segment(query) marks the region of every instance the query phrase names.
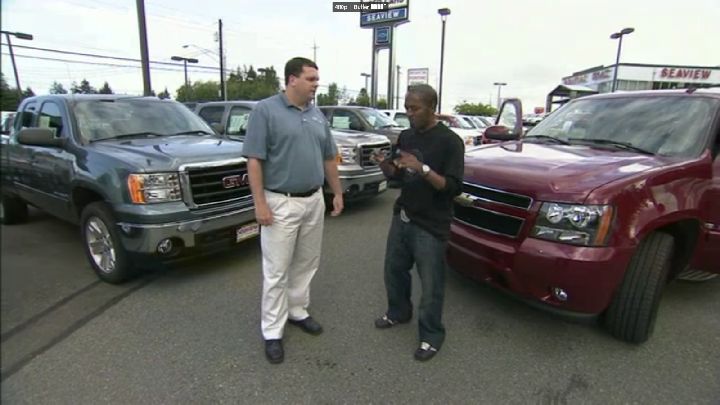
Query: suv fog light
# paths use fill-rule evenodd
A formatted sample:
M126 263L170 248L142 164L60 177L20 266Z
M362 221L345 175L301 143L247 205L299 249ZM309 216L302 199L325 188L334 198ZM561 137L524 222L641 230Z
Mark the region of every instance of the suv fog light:
M561 288L555 286L552 290L553 296L558 300L562 302L563 302L567 301L568 297L568 295L566 291Z
M171 252L173 248L173 243L171 239L164 239L159 243L157 247L157 251L161 254L167 254Z

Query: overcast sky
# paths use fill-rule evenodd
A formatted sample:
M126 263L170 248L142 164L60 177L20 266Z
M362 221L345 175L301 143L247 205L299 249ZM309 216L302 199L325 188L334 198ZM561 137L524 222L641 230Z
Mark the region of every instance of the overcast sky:
M608 35L625 27L635 27L635 32L624 38L621 62L710 66L720 66L720 0L545 0L410 0L410 22L396 28L397 63L402 67L401 87L405 85L405 68L430 68L430 84L436 87L440 61L441 22L436 9L447 6L452 12L447 21L443 89L443 111L447 111L463 100L495 104L497 89L492 82L508 82L501 95L521 98L526 109L544 105L545 97L563 77L594 66L614 64L617 45ZM193 48L183 49L185 43L217 51L216 35L218 18L223 20L228 66L252 65L256 68L273 65L281 75L286 60L294 56L313 57L313 43L317 44L317 56L322 84L337 83L352 95L365 85L361 72L370 72L372 30L359 28L359 13L333 13L331 0L145 0L150 60L168 62L173 55L197 57L203 66L218 66L217 56ZM34 41L13 40L12 44L138 59L140 55L136 0L2 0L2 29L33 34ZM15 48L22 87L30 86L37 94L46 93L54 80L68 87L86 77L95 88L107 81L116 93L142 94L142 74L138 63L81 57ZM184 79L181 66L153 66L151 73L152 87L157 92L167 88L173 96ZM190 68L190 80L219 80L217 71ZM2 72L13 87L14 77L6 45L2 47ZM387 52L380 56L380 94L387 91ZM91 65L26 58L19 55L47 58L77 60L126 66Z

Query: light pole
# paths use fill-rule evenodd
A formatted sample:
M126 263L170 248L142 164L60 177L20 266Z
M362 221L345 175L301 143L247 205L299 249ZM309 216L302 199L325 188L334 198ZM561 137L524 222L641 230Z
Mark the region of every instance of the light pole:
M497 107L498 111L500 109L501 93L501 87L507 85L507 83L503 82L494 82L494 86L498 86L497 97Z
M615 92L617 87L617 77L619 66L620 57L622 44L622 37L633 32L635 28L625 28L618 32L611 34L610 39L619 39L618 44L617 51L616 62L615 66L611 92Z
M438 8L438 13L441 17L442 24L441 47L440 70L439 84L438 95L438 113L441 113L442 96L443 74L444 52L445 38L445 34L446 20L448 15L450 15L451 11L449 8Z
M11 32L2 30L1 33L6 35L6 40L8 44L9 51L14 72L18 95L21 100L22 96L22 90L20 86L19 76L16 64L10 36L14 36L19 39L33 40L33 35L19 32Z
M395 109L400 109L400 102L399 104L400 98L400 85L401 67L400 65L396 65L397 70L396 97Z
M224 55L219 55L218 52L192 44L186 44L181 47L185 49L190 47L194 47L202 53L209 56L217 61L219 61L221 78L220 85L220 95L223 100L227 100L227 82L225 78L224 66L226 66L224 59L225 59Z
M185 84L187 90L189 85L187 68L187 63L198 63L198 59L192 58L188 58L177 56L172 56L171 59L175 61L183 61L184 66Z

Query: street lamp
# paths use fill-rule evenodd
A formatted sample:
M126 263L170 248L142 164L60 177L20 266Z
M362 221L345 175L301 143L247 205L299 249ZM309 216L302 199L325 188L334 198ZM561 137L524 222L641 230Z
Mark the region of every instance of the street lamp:
M187 89L189 85L187 67L187 63L198 63L198 59L192 58L188 58L177 56L173 56L170 58L174 61L182 61L184 65L185 83L186 89Z
M16 64L13 50L10 38L11 35L19 39L29 40L33 40L33 35L19 32L11 32L2 30L1 33L6 35L6 39L8 46L12 64L14 71L18 95L21 100L22 98L22 90L20 86L19 76Z
M225 64L224 55L221 57L219 53L215 51L192 44L186 44L181 46L185 49L191 47L195 48L204 54L207 55L216 60L219 61L220 67L221 98L227 101L227 84L225 78L224 68Z
M373 75L366 73L361 73L361 76L364 76L365 80L365 85L366 93L368 90L368 79Z
M507 83L503 82L494 82L494 86L498 86L497 97L497 107L498 111L500 109L501 93L501 87L507 85Z
M443 73L444 53L445 38L445 34L446 20L448 15L450 15L451 11L449 8L438 8L438 13L441 17L442 24L441 47L440 70L439 82L438 97L438 113L442 112L441 111L442 95Z
M618 46L617 51L616 62L615 66L611 92L615 92L617 88L617 77L619 66L622 42L622 37L633 32L634 32L634 28L625 28L618 32L611 34L610 39L618 39Z

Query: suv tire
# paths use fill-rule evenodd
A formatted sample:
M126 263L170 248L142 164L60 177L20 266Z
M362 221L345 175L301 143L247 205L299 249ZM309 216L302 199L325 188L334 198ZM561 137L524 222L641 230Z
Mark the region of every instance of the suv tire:
M674 239L670 234L655 232L642 241L631 260L622 282L605 314L605 326L612 335L622 340L633 343L641 343L646 341L652 333L663 289L667 282L674 250Z
M9 225L23 223L27 221L28 213L28 208L26 203L22 200L16 197L6 196L2 196L0 202L0 221L2 224Z
M114 284L119 284L131 277L133 273L133 267L127 253L122 244L115 218L108 204L101 202L95 202L86 206L82 211L80 223L84 249L87 257L93 269L101 280Z

